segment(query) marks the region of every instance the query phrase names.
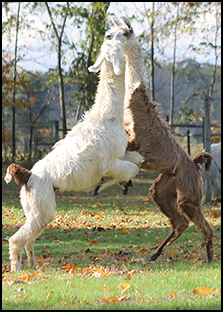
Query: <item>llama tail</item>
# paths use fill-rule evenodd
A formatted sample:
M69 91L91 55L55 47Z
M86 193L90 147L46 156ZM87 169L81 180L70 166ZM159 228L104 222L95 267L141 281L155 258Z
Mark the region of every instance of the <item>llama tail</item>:
M14 178L14 180L17 184L21 186L26 185L32 173L32 172L14 163L13 163L8 166L5 178L4 179L7 184L11 182Z
M194 159L193 159L198 168L200 169L201 166L204 166L205 170L205 171L209 171L212 163L212 159L213 159L212 155L206 152L202 152L198 154L197 154Z

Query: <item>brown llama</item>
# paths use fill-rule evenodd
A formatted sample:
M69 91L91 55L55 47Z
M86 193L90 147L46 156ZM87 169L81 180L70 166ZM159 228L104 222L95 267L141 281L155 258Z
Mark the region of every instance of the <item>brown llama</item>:
M212 226L206 220L202 211L203 183L200 173L201 166L205 164L205 170L208 171L211 165L212 157L209 153L200 153L192 160L191 158L173 136L166 122L161 119L156 109L157 104L151 101L147 89L146 69L144 64L140 45L127 18L122 17L122 23L113 18L114 25L109 34L111 39L119 33L121 38L123 50L126 60L126 91L124 104L125 108L124 114L125 128L127 135L128 144L127 151L138 151L144 158L141 169L146 170L152 170L160 173L149 190L153 199L162 212L167 216L171 224L171 229L170 233L153 255L147 261L152 261L156 260L164 249L172 244L184 231L188 226L190 221L194 223L198 231L200 231L205 239L207 259L210 263L213 258L213 240L214 232Z

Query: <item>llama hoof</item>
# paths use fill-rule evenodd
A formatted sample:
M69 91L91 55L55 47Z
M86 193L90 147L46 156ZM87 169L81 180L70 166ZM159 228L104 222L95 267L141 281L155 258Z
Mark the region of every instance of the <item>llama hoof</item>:
M95 196L99 194L99 192L98 192L100 188L100 185L98 185L95 189L93 196Z
M157 258L157 257L153 255L154 256L152 256L145 261L147 262L152 262L156 260Z
M127 186L132 187L133 187L132 180L130 180L127 182Z

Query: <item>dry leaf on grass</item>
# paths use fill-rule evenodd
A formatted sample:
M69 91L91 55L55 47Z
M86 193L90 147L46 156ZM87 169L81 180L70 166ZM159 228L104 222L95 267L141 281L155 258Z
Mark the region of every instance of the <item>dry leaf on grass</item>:
M173 251L170 251L170 255L177 255L179 253L175 250L171 250Z
M121 229L122 233L126 233L130 234L131 232L128 228L122 227Z
M168 293L173 299L175 297L175 293L173 292L168 292Z
M122 294L127 291L131 286L132 288L132 285L128 283L124 282L120 284L116 287L121 290L123 291L121 292Z
M72 271L77 269L77 267L76 266L69 263L67 264L66 265L61 267L61 269L67 270L68 271L72 270Z
M107 286L103 285L103 292L107 292L109 289Z
M198 287L198 290L199 294L203 295L207 295L206 296L214 292L213 291L211 288L207 287L200 286L202 287Z
M106 300L106 302L115 303L115 302L119 302L119 299L116 297L108 297Z

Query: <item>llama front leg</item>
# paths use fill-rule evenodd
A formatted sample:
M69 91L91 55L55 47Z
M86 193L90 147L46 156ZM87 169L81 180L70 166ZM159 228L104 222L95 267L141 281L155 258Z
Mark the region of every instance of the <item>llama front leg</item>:
M95 195L96 195L104 189L113 185L120 182L127 181L131 180L132 179L136 176L139 171L139 170L138 166L131 162L123 160L117 159L113 164L110 169L105 175L105 177L107 177L111 178L110 180L102 181L102 182L95 190L94 196Z

